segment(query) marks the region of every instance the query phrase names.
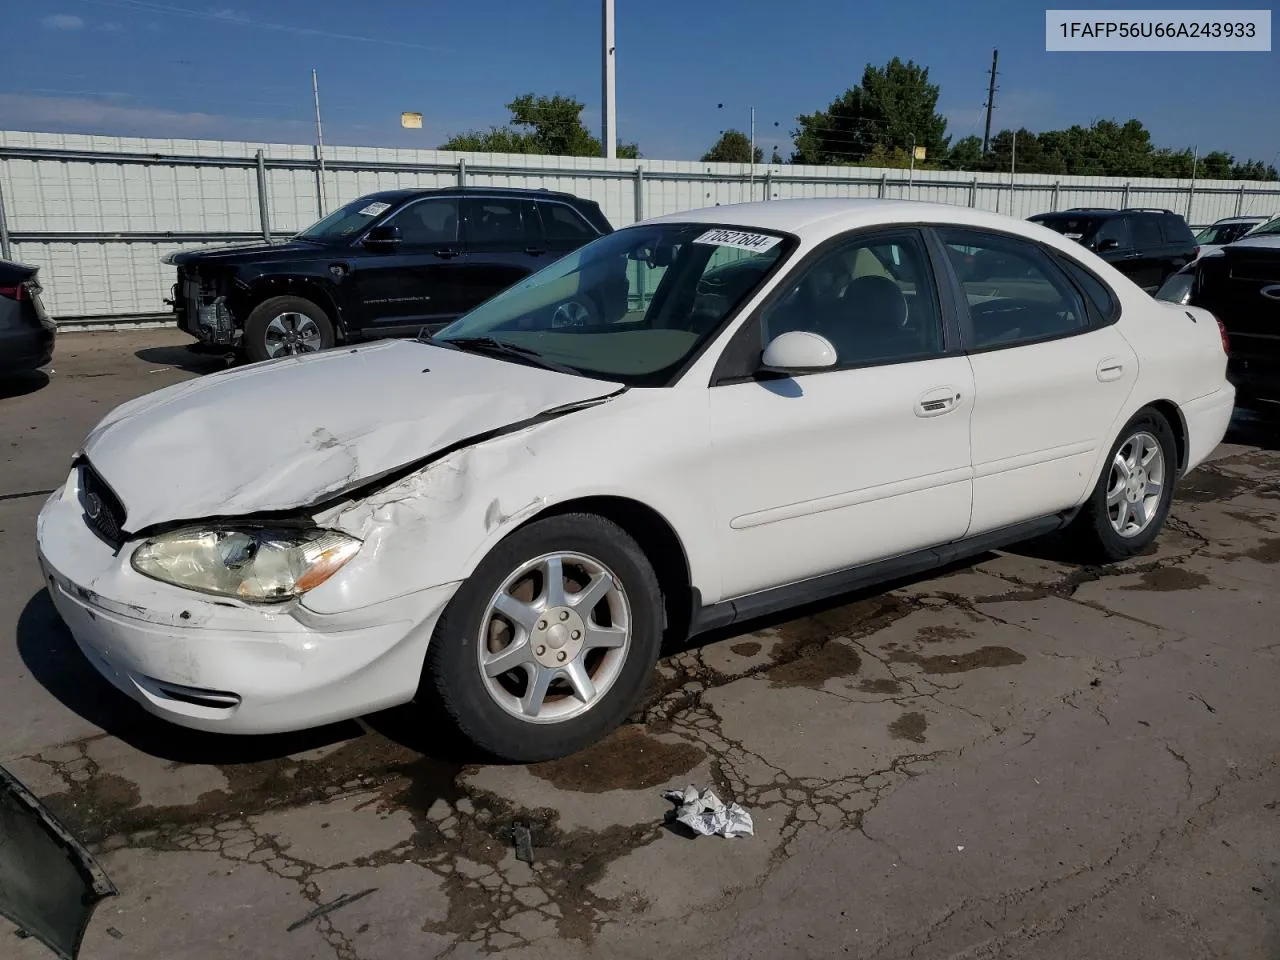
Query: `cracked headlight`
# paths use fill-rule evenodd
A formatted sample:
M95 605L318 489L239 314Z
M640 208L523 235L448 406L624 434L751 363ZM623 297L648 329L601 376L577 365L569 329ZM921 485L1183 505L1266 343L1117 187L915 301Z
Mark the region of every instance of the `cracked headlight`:
M134 569L145 576L192 590L250 601L281 601L298 597L326 581L356 554L362 542L338 531L319 529L295 529L190 527L155 536L138 547L131 556Z

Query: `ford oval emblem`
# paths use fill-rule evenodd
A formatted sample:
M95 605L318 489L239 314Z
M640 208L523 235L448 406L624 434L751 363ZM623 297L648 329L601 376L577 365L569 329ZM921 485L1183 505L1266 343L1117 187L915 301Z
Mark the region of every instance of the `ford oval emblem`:
M1280 300L1280 284L1274 284L1262 288L1260 292L1264 296L1274 300Z

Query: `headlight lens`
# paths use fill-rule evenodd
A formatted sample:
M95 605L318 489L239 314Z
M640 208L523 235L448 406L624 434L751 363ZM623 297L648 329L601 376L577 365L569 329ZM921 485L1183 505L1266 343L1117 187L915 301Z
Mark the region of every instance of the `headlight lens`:
M135 570L151 578L201 592L234 597L247 601L274 602L298 597L326 581L356 554L362 541L333 530L315 529L230 528L188 527L151 538L134 551L131 562Z

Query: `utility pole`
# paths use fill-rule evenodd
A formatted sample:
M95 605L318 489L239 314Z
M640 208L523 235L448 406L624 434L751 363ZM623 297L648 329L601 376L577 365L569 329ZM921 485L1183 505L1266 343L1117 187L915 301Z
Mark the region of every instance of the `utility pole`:
M616 159L617 134L616 125L616 93L614 21L614 0L603 0L602 10L603 30L602 53L603 93L603 130L602 134L603 154L607 159Z
M1013 216L1015 204L1016 178L1016 156L1017 132L1015 129L1012 134L1011 157L1010 196L1010 202L1009 213Z
M755 162L754 158L755 144L755 106L750 106L750 144L749 161L750 165L749 170L749 191L748 196L754 201L754 166Z
M325 173L323 140L318 87L317 71L313 69L312 73L314 106L316 118L317 141L318 177L320 211L321 217L327 215L327 202L325 184Z
M994 49L989 81L988 97L985 106L986 111L984 135L982 149L983 156L987 154L990 140L992 116L996 86L998 55L998 49Z

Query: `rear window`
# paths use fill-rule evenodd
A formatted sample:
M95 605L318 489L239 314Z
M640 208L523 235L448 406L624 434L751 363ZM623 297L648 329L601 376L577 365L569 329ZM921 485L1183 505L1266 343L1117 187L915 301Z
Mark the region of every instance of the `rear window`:
M1189 227L1183 218L1176 214L1165 214L1160 217L1164 238L1168 242L1194 244L1194 237Z

